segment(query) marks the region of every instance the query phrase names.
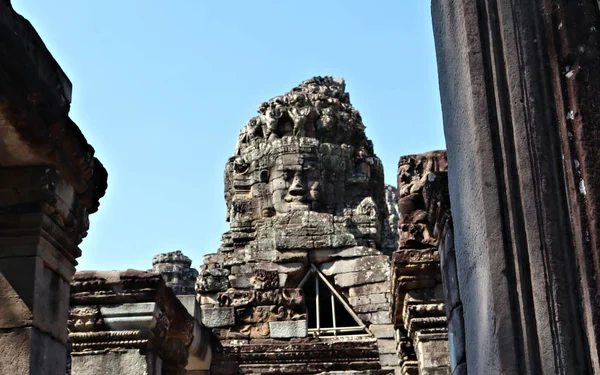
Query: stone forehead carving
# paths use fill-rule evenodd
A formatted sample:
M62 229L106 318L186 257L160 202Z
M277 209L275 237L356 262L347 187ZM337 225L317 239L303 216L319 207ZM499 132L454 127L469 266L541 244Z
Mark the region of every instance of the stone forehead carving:
M330 77L315 77L304 82L284 95L276 97L258 107L259 116L253 118L242 128L236 147L235 155L228 162L225 173L225 195L228 207L228 218L233 228L249 226L255 220L298 211L310 211L325 212L341 215L346 208L355 208L364 198L371 197L379 204L382 198L383 169L380 162L373 152L372 143L366 138L360 114L351 105L343 80Z
M272 140L287 136L316 138L325 143L357 145L362 141L366 142L362 120L359 113L351 105L348 93L345 92L345 84L343 79L328 77L315 77L301 83L298 87L283 95L279 96L259 105L258 111L259 115L249 120L246 126L242 127L236 148L236 155L243 154L245 148L252 144L254 140Z

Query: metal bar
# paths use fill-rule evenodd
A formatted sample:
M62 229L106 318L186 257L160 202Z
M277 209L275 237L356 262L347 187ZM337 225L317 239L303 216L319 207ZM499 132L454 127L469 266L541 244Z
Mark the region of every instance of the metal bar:
M319 287L319 280L316 276L315 279L315 291L316 295L315 296L316 316L316 326L317 332L319 331L320 327L320 308Z
M299 284L298 283L298 288L302 288L306 282L307 282L309 278L314 272L315 271L311 268L306 274Z
M357 326L355 327L340 327L333 329L335 328L320 328L319 331L322 332L335 332L333 331L343 332L360 331L364 330L364 327ZM312 328L307 330L310 332L313 332L317 330Z
M366 327L362 321L351 308L347 305L343 299L339 294L335 288L314 264L311 264L311 266L315 271L316 273L330 289L341 302L344 307L348 312L355 320L358 323L366 330L366 332L372 335L372 332Z
M330 294L331 300L332 318L333 326L334 330L336 327L336 321L335 302L335 298L333 294L333 293ZM337 330L335 330L333 335L337 335Z
M347 338L350 337L372 337L371 335L367 334L348 334L343 336ZM313 334L313 337L319 337L319 338L324 340L331 339L337 339L337 337L331 336L318 336Z

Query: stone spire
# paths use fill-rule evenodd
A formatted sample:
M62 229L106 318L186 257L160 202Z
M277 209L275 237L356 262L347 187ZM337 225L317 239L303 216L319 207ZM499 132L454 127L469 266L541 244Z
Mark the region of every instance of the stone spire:
M190 267L192 262L187 256L183 255L181 251L178 250L174 252L165 253L156 255L152 260L153 268L153 272L161 274L166 283L166 285L172 289L176 295L191 295L195 294L194 286L198 275L198 271Z
M321 336L343 337L340 327L353 327L364 334L371 325L390 324L389 284L390 260L381 250L391 242L383 237L389 220L385 197L382 164L374 153L372 144L366 137L360 114L351 105L343 80L329 77L315 77L304 82L289 92L259 105L258 114L241 129L234 155L225 167L225 195L231 231L224 233L219 253L205 256L196 287L201 301L203 323L211 328L223 349L212 361L223 374L244 371L266 373L308 373L309 367L341 371L352 370L355 362L372 369L382 367L378 357L378 341L371 335L349 343L333 355L323 356L337 341L321 341ZM256 349L251 358L238 355L245 339L252 339ZM283 349L284 341L303 337L308 348ZM335 357L340 362L331 367L325 365ZM315 295L315 284L322 284L320 294ZM329 316L319 321L317 311ZM397 363L396 354L391 354L390 361ZM284 340L281 344L266 339Z

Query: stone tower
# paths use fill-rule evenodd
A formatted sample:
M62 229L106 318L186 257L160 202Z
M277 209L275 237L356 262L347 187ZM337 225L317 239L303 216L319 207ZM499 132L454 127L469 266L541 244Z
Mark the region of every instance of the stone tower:
M215 335L213 374L248 373L320 373L376 370L376 373L390 373L397 361L390 318L390 268L389 249L395 250L395 240L389 228L382 164L374 153L372 143L366 137L360 115L351 105L343 80L329 77L316 77L304 82L289 92L260 105L257 117L252 118L241 130L233 157L229 159L225 169L225 192L230 230L224 234L218 253L205 256L196 287L201 305L203 322Z
M172 289L176 295L191 295L195 294L194 285L198 275L198 271L190 266L192 261L180 251L178 249L177 251L155 255L152 261L153 268L151 271L161 274L166 283L166 285Z

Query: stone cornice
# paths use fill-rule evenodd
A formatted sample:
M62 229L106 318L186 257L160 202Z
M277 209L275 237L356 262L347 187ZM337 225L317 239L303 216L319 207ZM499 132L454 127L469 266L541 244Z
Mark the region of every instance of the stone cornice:
M166 286L161 276L153 273L134 270L124 271L89 271L79 272L74 275L71 285L71 307L69 315L70 338L73 344L73 354L115 349L135 349L156 350L163 360L163 364L174 368L185 367L188 348L192 341L194 332L194 319L170 288Z
M189 317L189 313L174 294L171 289L167 287L160 274L129 269L125 271L83 271L75 273L71 285L71 305L106 305L127 303L156 302L164 309L168 309L170 316L179 317L184 320Z
M222 357L235 362L244 373L314 373L326 371L343 371L354 370L359 364L363 366L362 370L380 370L379 357L376 339L361 337L359 338L341 338L325 340L315 339L300 339L286 340L264 339L242 340L222 340L218 351L215 355L215 361L220 362ZM243 340L245 345L239 345ZM234 365L232 361L227 365Z

